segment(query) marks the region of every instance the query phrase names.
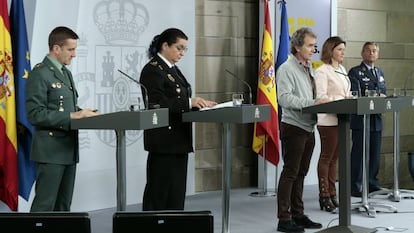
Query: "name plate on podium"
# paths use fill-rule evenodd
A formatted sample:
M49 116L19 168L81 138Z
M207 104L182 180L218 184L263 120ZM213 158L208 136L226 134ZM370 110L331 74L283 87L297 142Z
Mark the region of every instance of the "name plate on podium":
M221 123L219 122L232 123L246 123L266 121L270 119L270 105L240 105L242 106L226 107L206 110L198 111L187 112L182 114L183 122L214 122Z
M137 111L124 111L102 114L96 116L78 119L71 119L71 129L107 129L130 130L142 130L161 127L169 125L168 112L168 108L161 108L159 109L153 109Z

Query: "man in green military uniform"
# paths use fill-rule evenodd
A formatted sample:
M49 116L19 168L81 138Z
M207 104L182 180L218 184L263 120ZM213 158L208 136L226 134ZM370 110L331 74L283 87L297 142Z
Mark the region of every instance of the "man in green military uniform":
M74 187L76 171L76 165L79 160L78 131L70 129L70 120L97 115L92 109L80 109L77 105L77 93L71 73L65 66L71 63L72 58L76 56L76 52L78 35L67 27L57 27L49 34L49 52L42 62L36 65L29 75L26 88L26 107L28 119L35 128L30 157L37 165L35 195L30 212L49 211L70 211Z

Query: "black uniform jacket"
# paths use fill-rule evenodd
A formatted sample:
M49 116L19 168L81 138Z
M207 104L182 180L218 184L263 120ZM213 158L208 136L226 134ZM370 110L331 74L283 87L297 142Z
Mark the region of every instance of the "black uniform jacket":
M140 82L148 89L148 98L149 106L158 105L162 108L169 108L169 125L165 127L144 130L144 149L150 152L161 153L186 153L193 152L192 139L192 122L182 122L182 114L191 110L189 99L191 96L191 87L181 72L177 68L177 72L170 68L159 56L155 56L143 67L140 77Z

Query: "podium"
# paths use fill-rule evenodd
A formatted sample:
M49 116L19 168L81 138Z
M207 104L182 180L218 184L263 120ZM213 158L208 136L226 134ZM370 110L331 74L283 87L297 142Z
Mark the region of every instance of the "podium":
M182 117L184 122L199 122L222 123L222 133L223 137L222 144L222 187L222 233L229 233L229 202L231 182L231 129L230 124L241 124L265 121L270 120L270 105L242 105L240 106L219 108L207 110L189 112L183 113Z
M323 104L310 106L302 109L303 112L310 113L330 113L337 114L338 119L339 137L339 150L339 201L340 199L339 208L339 225L322 230L317 232L342 232L367 233L376 232L376 229L367 228L351 225L351 206L350 197L351 191L350 185L351 169L349 155L350 157L350 130L349 115L354 114L368 116L371 114L376 114L385 112L385 98L381 97L360 97L362 98L348 99L344 99Z
M169 124L168 113L168 108L161 108L159 109L155 109L136 111L125 111L103 114L91 117L71 120L71 129L93 129L106 130L111 129L115 130L117 139L116 148L116 158L117 180L117 211L126 211L126 147L125 130L142 130L166 126Z
M368 195L370 197L377 195L388 194L389 199L395 202L399 202L401 199L401 193L409 193L414 194L414 191L408 190L399 190L399 174L400 152L400 144L399 140L400 136L400 111L406 108L414 107L414 98L410 96L400 96L396 97L386 98L385 109L386 112L393 112L393 173L394 177L393 190L385 189L373 192Z

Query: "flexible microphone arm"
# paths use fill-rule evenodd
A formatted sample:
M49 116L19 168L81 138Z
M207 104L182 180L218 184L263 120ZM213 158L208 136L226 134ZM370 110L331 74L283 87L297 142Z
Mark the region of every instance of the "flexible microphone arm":
M404 81L403 92L405 97L406 95L407 97L407 86L408 80L411 76L412 78L413 73L411 73L411 75L406 77Z
M237 78L237 76L233 73L226 69L225 70L226 72L230 74L230 76L234 78L240 82L242 82L248 87L249 91L249 104L252 104L252 90L250 85L245 81L241 79Z
M144 98L144 102L145 110L148 110L148 93L147 89L144 85L127 74L119 69L118 70L119 72L126 77L137 84L142 87L143 90L144 88L145 93Z
M358 96L361 97L362 97L362 93L360 84L359 79L351 76L349 76L346 74L335 70L336 73L343 75L350 78L350 82L352 78L354 80L357 82L358 90ZM351 85L352 87L352 84Z
M349 77L357 82L358 90L358 96L361 97L362 97L361 85L360 84L359 79L351 76L347 76Z

